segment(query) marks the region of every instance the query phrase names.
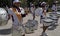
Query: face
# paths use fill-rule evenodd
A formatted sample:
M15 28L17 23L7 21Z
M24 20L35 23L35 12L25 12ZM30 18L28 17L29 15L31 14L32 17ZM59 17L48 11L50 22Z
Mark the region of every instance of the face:
M20 2L17 2L13 4L16 5L14 6L20 7Z

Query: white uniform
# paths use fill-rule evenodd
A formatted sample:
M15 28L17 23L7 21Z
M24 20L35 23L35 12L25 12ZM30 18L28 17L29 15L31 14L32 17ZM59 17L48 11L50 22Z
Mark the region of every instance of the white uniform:
M40 17L40 23L41 23L43 18L45 17L43 13L43 9L41 8L37 8L35 11L35 15L41 16Z
M30 9L32 14L34 13L35 9L35 7L31 7Z
M35 11L35 15L41 16L43 13L43 9L41 8L37 8Z
M30 9L33 16L33 20L35 16L35 7L31 7Z
M55 11L57 11L57 8L54 4L51 9Z
M8 13L13 16L14 20L13 24L17 25L18 24L18 20L17 16L13 13L12 8L11 11L10 9ZM25 14L24 9L20 7L19 7L21 11L20 14ZM18 13L17 9L16 10ZM21 21L21 20L20 19L20 21Z
M13 29L13 36L20 36L24 34L24 30L23 26L19 25L22 24L22 19L19 21L16 15L12 10L12 8L10 9L8 9L8 14L12 15L14 20L13 23L13 27L12 25ZM20 14L24 14L25 13L23 8L19 7L21 11ZM16 10L17 12L17 9Z

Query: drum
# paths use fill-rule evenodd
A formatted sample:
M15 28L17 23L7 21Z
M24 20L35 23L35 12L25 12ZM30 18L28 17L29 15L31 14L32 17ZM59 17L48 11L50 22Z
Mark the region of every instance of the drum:
M57 12L57 16L60 17L60 12Z
M57 17L57 14L50 14L51 17Z
M34 25L34 28L32 29L37 30L38 26L38 21L34 20L29 20L27 21Z
M51 12L49 13L51 17L56 16L57 18L57 13L55 12Z
M28 22L27 22L25 26L25 33L29 34L34 32L34 28L33 30L34 26L34 25Z
M52 23L58 23L58 18L56 17L51 17L51 18L54 22Z
M7 12L4 8L0 8L0 25L6 25L8 21L8 16Z
M25 28L25 32L28 33L33 33L35 29L36 31L38 27L38 21L34 20L28 20L28 22L26 22Z
M52 25L53 21L52 19L43 19L43 22L44 26L48 26Z

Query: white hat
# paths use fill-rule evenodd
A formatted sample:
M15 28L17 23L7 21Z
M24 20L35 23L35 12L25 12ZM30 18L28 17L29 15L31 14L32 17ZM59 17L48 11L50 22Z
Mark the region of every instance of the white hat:
M18 0L14 0L13 3L20 2L22 2Z
M31 5L33 5L32 3Z
M44 4L46 4L46 2L42 2L41 5Z

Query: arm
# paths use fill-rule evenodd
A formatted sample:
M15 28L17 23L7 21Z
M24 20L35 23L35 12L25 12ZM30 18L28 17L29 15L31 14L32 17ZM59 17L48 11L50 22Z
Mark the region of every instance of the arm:
M7 10L8 12L8 21L10 19L12 15L11 11L13 10L9 9Z
M25 11L22 7L21 10L21 14L25 14Z
M46 17L46 10L44 10L44 14Z
M25 17L26 15L25 11L22 7L21 9L21 13L22 17Z
M10 15L8 13L8 21L10 19Z

